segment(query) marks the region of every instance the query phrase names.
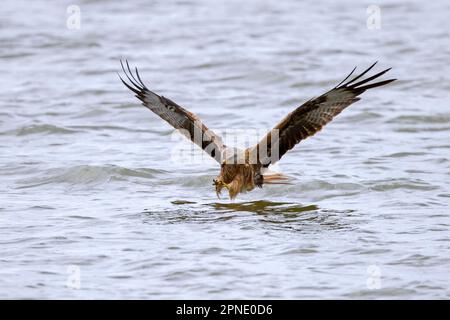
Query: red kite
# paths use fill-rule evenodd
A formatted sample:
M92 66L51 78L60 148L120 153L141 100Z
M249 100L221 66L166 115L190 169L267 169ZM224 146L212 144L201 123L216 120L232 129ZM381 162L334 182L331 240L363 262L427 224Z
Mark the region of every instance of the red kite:
M286 182L286 176L279 174L265 174L267 167L277 161L288 151L301 141L313 135L319 131L337 115L354 102L361 100L358 96L366 90L388 84L397 79L392 79L376 82L371 82L386 73L390 68L382 71L364 79L360 79L375 66L376 62L359 75L350 80L348 80L356 69L356 66L349 75L334 88L318 97L306 102L291 112L274 127L257 145L243 150L227 147L222 141L220 137L206 127L197 116L172 101L149 90L142 81L137 68L136 67L134 74L126 61L126 70L121 61L122 68L129 82L125 81L119 76L125 86L135 93L136 97L142 101L143 105L149 109L182 133L216 160L221 166L220 174L212 181L218 197L223 188L228 189L230 199L234 199L239 193L252 190L256 186L261 188L265 184L281 184Z

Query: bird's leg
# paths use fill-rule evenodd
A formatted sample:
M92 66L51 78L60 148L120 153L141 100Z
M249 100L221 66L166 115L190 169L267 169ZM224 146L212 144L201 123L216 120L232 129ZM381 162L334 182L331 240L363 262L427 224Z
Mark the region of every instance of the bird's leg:
M231 188L230 184L227 184L223 182L221 182L223 187L224 187L229 190Z

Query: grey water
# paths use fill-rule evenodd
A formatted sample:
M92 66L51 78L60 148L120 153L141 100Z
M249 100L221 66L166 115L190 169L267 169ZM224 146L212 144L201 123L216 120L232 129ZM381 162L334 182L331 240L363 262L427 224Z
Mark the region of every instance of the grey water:
M279 299L421 299L450 297L450 104L450 29L448 1L377 1L377 8L361 1L86 1L15 1L2 1L0 19L0 298L13 299L114 299L238 298ZM210 129L250 139L274 126L284 116L305 101L332 88L357 65L359 71L378 60L377 71L392 66L389 76L399 79L395 83L363 93L361 100L348 108L318 134L300 143L280 161L276 169L294 178L292 184L268 186L239 196L236 200L217 199L211 182L220 169L213 160L177 159L175 149L192 146L155 115L148 111L118 79L119 59L128 59L150 88L197 114Z

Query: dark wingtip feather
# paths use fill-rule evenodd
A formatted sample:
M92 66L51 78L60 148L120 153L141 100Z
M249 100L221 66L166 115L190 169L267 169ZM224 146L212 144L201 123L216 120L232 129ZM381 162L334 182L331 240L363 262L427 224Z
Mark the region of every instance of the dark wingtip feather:
M135 78L132 71L131 70L129 66L129 64L127 60L126 61L126 67L127 65L128 73L124 68L122 63L122 66L123 70L128 79L137 89L142 90L142 89L139 85L137 80Z
M129 73L134 81L137 83L139 83L134 76L132 71L127 60L126 59L127 70L128 68ZM133 84L137 85L134 83L133 83ZM139 87L138 84L137 86ZM130 80L131 82L131 79Z
M141 92L136 89L137 88L132 87L125 81L120 77L120 74L119 77L122 82L128 89L132 91L136 94L139 95Z

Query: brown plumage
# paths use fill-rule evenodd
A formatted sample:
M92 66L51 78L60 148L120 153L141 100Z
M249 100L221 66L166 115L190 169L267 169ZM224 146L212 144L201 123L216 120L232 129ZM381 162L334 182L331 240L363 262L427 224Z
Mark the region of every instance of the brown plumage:
M127 61L125 68L121 61L122 68L128 79L129 83L120 78L125 85L136 94L145 106L180 131L194 143L198 145L221 165L221 172L213 182L218 196L224 187L228 189L230 198L234 199L239 193L249 191L264 184L280 184L287 183L287 177L278 173L267 174L267 167L276 162L288 151L293 148L296 144L319 131L337 115L352 103L361 99L357 97L366 90L387 84L397 79L392 79L376 82L370 82L386 73L390 68L380 72L363 80L360 79L375 66L376 62L355 78L348 80L356 68L342 81L335 87L321 96L308 101L290 113L267 134L257 145L243 150L227 147L217 135L206 127L197 116L178 105L174 102L149 90L142 81L136 67L134 75Z

